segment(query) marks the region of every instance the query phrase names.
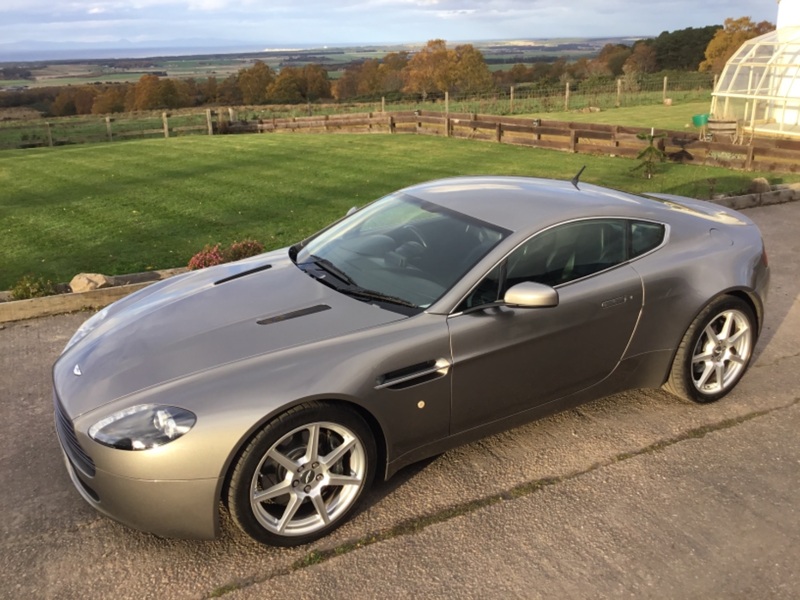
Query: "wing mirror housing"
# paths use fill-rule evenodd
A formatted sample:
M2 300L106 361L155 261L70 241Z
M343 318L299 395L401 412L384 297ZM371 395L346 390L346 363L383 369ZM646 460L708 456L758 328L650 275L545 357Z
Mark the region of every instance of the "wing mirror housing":
M532 282L522 282L511 287L505 294L503 300L504 304L514 307L533 308L554 307L559 304L559 296L557 290L549 286L543 284Z

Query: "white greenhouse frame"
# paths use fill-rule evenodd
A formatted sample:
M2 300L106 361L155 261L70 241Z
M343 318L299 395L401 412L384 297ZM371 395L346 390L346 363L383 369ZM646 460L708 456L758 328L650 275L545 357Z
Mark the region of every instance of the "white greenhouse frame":
M743 134L800 138L800 27L785 27L745 42L727 63L712 94L711 113L712 119L735 121Z

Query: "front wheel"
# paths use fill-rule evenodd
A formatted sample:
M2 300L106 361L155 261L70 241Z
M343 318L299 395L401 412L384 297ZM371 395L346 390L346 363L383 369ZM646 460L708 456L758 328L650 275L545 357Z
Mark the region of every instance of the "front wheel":
M713 402L723 397L734 388L748 367L757 337L756 321L752 310L748 304L739 298L728 296L713 301L697 316L685 334L676 354L669 377L664 387L668 391L682 398L700 403Z
M233 519L243 531L258 541L269 545L290 546L308 543L325 535L343 523L356 505L363 492L371 483L375 471L376 449L370 429L357 413L344 407L338 407L317 403L312 403L294 408L273 420L257 433L244 450L234 468L228 492L228 502Z

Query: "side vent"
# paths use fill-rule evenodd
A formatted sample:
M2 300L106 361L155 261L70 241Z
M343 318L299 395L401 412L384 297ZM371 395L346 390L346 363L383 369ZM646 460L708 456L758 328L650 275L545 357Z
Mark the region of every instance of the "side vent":
M437 360L431 360L416 364L384 374L377 379L375 388L376 390L385 389L400 390L437 379L447 374L451 365L447 359L441 358Z
M332 309L327 305L321 304L278 315L260 320L256 321L260 325L268 325L277 323L296 318L302 317Z

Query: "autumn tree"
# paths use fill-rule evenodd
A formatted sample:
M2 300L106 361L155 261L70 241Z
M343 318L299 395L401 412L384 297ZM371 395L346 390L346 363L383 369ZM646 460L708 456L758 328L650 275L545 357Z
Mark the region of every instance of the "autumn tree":
M405 51L388 53L382 60L379 69L381 77L382 92L397 92L401 90L403 86L403 72L408 64L409 58L409 53Z
M273 82L275 78L274 71L262 61L256 60L252 67L241 69L238 74L237 84L241 92L242 101L246 104L262 104L266 103L267 97L267 90Z
M106 114L124 112L125 108L125 99L128 85L111 85L95 97L91 110L92 114Z
M654 49L650 44L643 42L639 42L634 45L633 51L624 63L622 68L625 75L643 74L652 73L657 70L657 64L656 53Z
M321 98L331 97L331 88L327 72L323 67L317 64L307 64L301 68L288 66L282 68L275 79L267 90L267 98L269 102L290 104L294 103L315 101Z
M217 86L216 93L217 101L220 103L230 105L239 105L243 103L243 98L241 90L238 84L238 79L237 75L230 75Z
M98 93L96 89L87 86L74 87L70 86L62 89L55 98L50 108L50 112L55 116L66 116L84 114L90 114L95 97Z
M301 70L299 81L299 87L302 98L309 103L323 98L332 98L330 81L326 70L320 64L305 64Z
M408 62L408 52L403 52L387 54L382 60L374 59L369 59L359 63L349 65L344 71L342 75L335 83L334 94L337 99L344 100L363 96L372 97L402 90L403 84L403 71Z
M622 75L623 71L623 65L632 53L632 49L624 44L609 44L604 45L597 57L592 63L594 64L594 75L609 75L615 77Z
M126 99L126 109L135 111L146 110L150 110L162 107L160 95L161 91L160 80L158 76L150 74L143 75L132 89L132 93L129 93Z
M470 44L462 45L448 51L445 40L437 39L428 41L425 47L411 57L404 70L404 91L422 95L423 99L432 93L459 91L467 93L474 93L490 89L493 84L493 79L482 54Z
M742 17L738 19L729 18L725 20L723 29L718 30L709 43L705 51L705 59L699 66L700 71L716 73L721 73L728 60L741 46L744 42L774 30L775 25L767 21L755 23L748 17Z
M493 85L493 79L482 54L470 44L456 46L449 61L453 72L453 79L454 89L459 92L472 94L486 91L491 89Z
M447 50L445 41L440 39L427 41L426 46L412 56L409 61L404 72L404 92L420 94L424 100L431 93L448 91L453 81L451 67L451 56Z

